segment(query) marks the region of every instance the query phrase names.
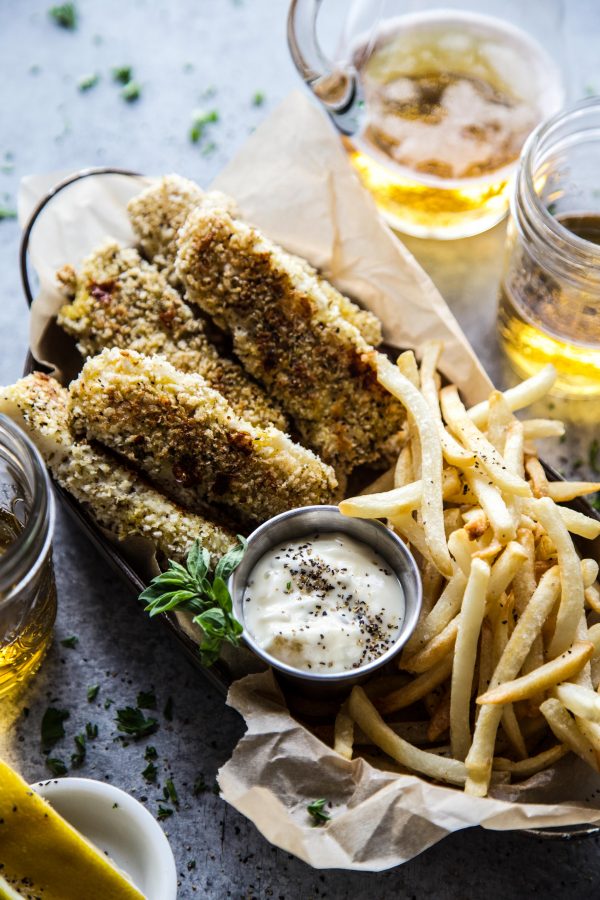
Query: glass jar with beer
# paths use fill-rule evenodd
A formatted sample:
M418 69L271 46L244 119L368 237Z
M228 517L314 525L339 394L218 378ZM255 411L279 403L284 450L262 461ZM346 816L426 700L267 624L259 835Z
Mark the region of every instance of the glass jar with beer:
M554 392L568 396L600 395L600 97L580 102L556 116L532 134L523 151L508 228L505 267L501 285L498 324L501 343L514 367L522 375L529 375L551 362L559 372Z
M561 72L558 62L562 4L558 1L486 3L486 16L479 13L479 2L447 3L442 9L431 3L406 0L352 0L338 16L342 34L335 60L326 59L317 37L317 13L335 5L317 0L292 0L288 26L289 45L297 68L343 134L345 146L360 177L393 227L418 237L458 238L484 231L505 216L519 153L528 135L538 123L558 110L563 102Z
M45 467L37 450L19 428L4 416L0 414L0 697L11 691L37 670L51 641L56 611L56 592L52 562L51 543L54 524L54 501Z

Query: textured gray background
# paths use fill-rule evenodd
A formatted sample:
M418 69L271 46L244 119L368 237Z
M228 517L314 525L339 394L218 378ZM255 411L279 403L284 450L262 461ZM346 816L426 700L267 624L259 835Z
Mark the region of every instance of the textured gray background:
M143 782L143 743L123 747L114 729L114 707L135 702L137 690L155 687L161 708L172 695L175 713L150 740L159 750L160 782L171 774L181 798L179 811L165 823L176 857L181 879L180 897L239 898L449 898L592 897L600 887L599 841L552 845L524 836L476 831L457 834L396 871L375 875L316 871L267 844L251 825L211 792L218 767L227 759L242 730L240 719L186 662L158 624L150 624L86 541L61 513L54 547L60 605L56 638L79 635L79 645L72 651L55 642L41 672L20 698L0 705L0 750L32 781L46 776L39 740L40 719L49 703L71 709L65 737L54 754L70 758L73 737L89 720L99 725L99 738L89 746L86 764L78 773L111 781L141 797L155 813L163 793ZM58 29L46 17L48 2L0 0L0 204L14 205L19 178L26 173L103 164L121 165L150 173L177 171L206 184L266 113L298 82L284 43L286 2L273 0L174 0L170 3L135 0L80 0L81 22L75 34ZM484 236L446 245L414 240L406 241L440 286L491 374L502 384L509 378L499 362L494 335L494 298L501 257L503 225ZM13 381L20 373L27 343L27 316L17 274L18 227L13 221L0 222L0 381ZM600 25L599 3L567 2L563 43L570 68L571 96L581 96L600 84L597 50ZM594 429L589 404L566 407L581 427L581 444L566 444L552 456L564 469L584 452ZM192 110L196 107L219 109L220 119L205 142L218 145L209 154L186 139ZM138 104L125 105L109 76L110 66L132 64L144 92ZM99 71L103 81L89 93L77 92L78 77ZM98 682L102 689L93 705L86 702L86 686ZM194 798L190 787L201 773L209 789ZM267 95L263 108L251 105L256 90ZM106 711L107 698L116 702Z

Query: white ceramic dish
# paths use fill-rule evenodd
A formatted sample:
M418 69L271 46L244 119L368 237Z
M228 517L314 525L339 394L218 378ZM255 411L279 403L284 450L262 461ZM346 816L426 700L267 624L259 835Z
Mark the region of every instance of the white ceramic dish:
M107 854L120 869L128 875L138 889L150 900L177 900L177 876L174 858L168 841L159 824L144 806L127 793L107 783L83 778L60 778L32 784L32 788L49 802L56 811L99 849Z

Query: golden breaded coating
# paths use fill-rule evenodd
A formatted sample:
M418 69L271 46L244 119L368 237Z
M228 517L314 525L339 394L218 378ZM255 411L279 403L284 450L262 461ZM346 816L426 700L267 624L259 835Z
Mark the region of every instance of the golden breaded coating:
M236 204L232 199L217 191L205 192L193 182L180 176L172 175L163 178L155 185L148 188L129 202L128 209L132 226L145 256L164 272L171 284L179 288L180 282L176 272L177 236L188 216L194 209L224 209L233 216L237 215ZM297 258L299 263L318 279L329 301L343 318L355 325L368 343L377 346L382 340L381 323L371 312L362 309L340 293L305 261Z
M62 307L58 315L58 324L77 339L77 346L84 357L92 356L109 347L132 348L145 355L162 354L177 368L202 375L214 389L223 394L238 415L257 425L273 424L285 431L288 422L274 402L270 401L261 387L250 379L239 364L222 356L206 335L204 322L197 317L156 267L143 260L135 249L122 247L115 241L108 241L85 260L78 277L63 269L58 276L74 299Z
M243 364L294 419L304 442L339 470L346 472L361 464L381 461L404 419L403 407L377 383L376 352L328 300L318 279L295 259L257 231L220 210L197 210L189 216L179 238L178 271L185 285L189 301L199 305L222 328L232 333L234 351Z
M81 441L74 441L68 427L67 405L68 391L52 378L40 373L33 373L9 387L0 388L0 410L22 427L36 445L59 485L87 509L95 520L120 540L136 535L147 537L164 557L183 561L196 537L209 550L214 561L235 544L235 537L223 528L204 518L184 510L146 483L134 470L116 461L114 457L100 447Z
M128 210L132 226L145 256L164 272L166 278L173 285L179 284L175 269L175 261L177 250L177 234L192 209L217 207L226 209L234 214L236 209L234 201L218 191L205 192L193 182L175 174L164 177L128 202Z
M187 508L198 511L208 503L220 506L241 522L261 522L292 507L331 502L337 485L334 472L310 451L294 443L282 432L271 426L257 429L237 416L222 396L211 388L200 376L182 373L161 357L145 357L133 351L113 349L87 360L78 379L70 385L70 422L75 432L99 441L130 460L167 493Z

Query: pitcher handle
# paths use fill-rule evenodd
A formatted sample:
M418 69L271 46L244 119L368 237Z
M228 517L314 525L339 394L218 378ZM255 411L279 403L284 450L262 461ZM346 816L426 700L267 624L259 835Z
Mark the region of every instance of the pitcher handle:
M355 68L350 65L336 67L326 58L319 44L316 27L317 17L322 0L292 0L288 16L287 29L288 44L295 65L304 80L332 118L340 131L349 135L355 133L359 126L359 115L363 105L360 83Z

